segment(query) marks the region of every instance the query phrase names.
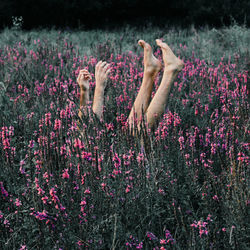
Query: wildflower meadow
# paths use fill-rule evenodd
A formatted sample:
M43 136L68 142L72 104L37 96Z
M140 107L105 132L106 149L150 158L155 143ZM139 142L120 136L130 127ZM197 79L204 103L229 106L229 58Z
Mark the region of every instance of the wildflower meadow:
M250 34L249 29L236 25L219 30L205 28L200 30L149 29L137 31L127 27L118 32L95 31L91 32L46 30L25 32L21 30L7 29L0 33L0 234L0 249L209 249L250 249L249 213L249 71L250 61L249 48ZM156 130L145 131L147 142L143 147L140 138L131 136L128 131L127 118L141 84L143 75L143 51L136 43L141 38L152 44L156 57L161 59L161 52L155 44L154 39L163 38L186 65L173 84L166 110ZM104 121L100 123L93 114L89 103L88 112L81 121L78 117L80 92L76 79L80 69L85 68L91 71L90 100L93 99L95 65L101 59L111 63L112 67L105 94ZM155 81L153 96L159 86L162 71Z

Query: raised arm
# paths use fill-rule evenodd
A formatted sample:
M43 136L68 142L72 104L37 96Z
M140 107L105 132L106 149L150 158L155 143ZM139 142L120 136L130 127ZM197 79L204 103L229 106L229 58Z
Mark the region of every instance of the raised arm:
M81 70L77 79L78 85L79 83L80 91L80 106L78 114L79 117L82 118L82 109L85 110L87 102L89 101L89 80L91 80L91 76L89 72L85 69L84 69L82 70Z
M95 75L96 83L94 95L93 104L93 111L101 121L102 117L103 119L103 114L104 96L104 92L106 85L106 81L109 73L111 69L109 67L110 65L106 62L99 61L96 66L95 69Z

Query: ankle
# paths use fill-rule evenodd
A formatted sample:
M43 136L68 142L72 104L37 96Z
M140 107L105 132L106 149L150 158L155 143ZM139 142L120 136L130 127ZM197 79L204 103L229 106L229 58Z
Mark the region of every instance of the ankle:
M145 75L151 76L155 76L159 71L159 69L155 67L147 66L149 67L145 67L144 72Z
M179 60L178 61L178 62L170 64L166 64L164 72L165 71L174 73L178 73L184 68L184 64L183 61Z

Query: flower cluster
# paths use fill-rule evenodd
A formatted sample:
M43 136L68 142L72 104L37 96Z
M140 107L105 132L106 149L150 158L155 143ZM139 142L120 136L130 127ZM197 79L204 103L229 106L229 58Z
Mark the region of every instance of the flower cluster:
M98 249L125 248L130 249L167 249L174 247L179 249L212 247L218 249L222 247L226 249L241 247L245 248L242 234L248 226L245 218L249 204L247 189L249 154L249 108L248 91L249 76L246 70L238 67L237 61L221 59L218 63L209 62L196 57L194 52L190 58L185 56L189 47L184 44L180 44L177 55L186 62L183 71L179 73L170 93L167 108L156 130L149 130L143 138L129 135L127 118L142 82L143 72L143 53L135 53L131 51L119 53L107 43L91 48L93 56L79 56L79 48L67 39L62 39L60 32L53 42L45 39L24 40L14 45L5 45L0 50L0 71L6 85L4 96L4 111L0 118L0 222L1 226L0 247L14 249L44 248L69 249L81 248ZM101 124L92 112L91 107L95 84L94 69L100 55L102 60L110 61L112 68L105 92L104 120ZM81 68L87 68L91 73L93 79L90 83L90 101L81 121L78 117L80 92L76 79ZM159 87L162 71L155 79L152 98ZM161 53L159 49L155 53L156 57L160 57Z

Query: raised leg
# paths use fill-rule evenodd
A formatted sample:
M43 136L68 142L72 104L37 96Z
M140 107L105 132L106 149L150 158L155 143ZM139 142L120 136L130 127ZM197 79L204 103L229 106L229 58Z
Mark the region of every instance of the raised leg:
M182 69L184 65L183 61L176 57L172 51L167 44L162 42L161 40L157 39L156 41L157 45L161 48L163 57L164 65L165 66L163 75L161 83L146 112L146 120L149 128L151 128L155 126L160 116L164 113L169 94L172 85L177 75Z
M153 54L151 46L143 40L139 40L138 43L144 50L144 74L142 84L134 103L134 104L128 118L129 126L131 132L132 129L132 132L137 125L139 130L140 128L140 123L143 118L142 115L146 113L147 108L148 108L151 96L153 85L155 78L160 70L162 66L161 63Z

